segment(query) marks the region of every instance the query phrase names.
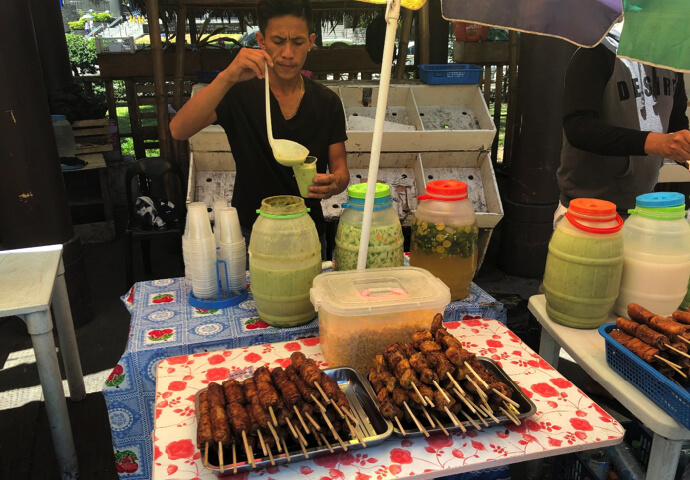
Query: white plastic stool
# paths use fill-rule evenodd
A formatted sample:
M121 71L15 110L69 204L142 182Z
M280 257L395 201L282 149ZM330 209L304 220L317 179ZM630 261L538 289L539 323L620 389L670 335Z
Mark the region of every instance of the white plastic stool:
M74 401L84 400L86 394L64 276L64 267L62 259L62 244L23 249L0 251L0 317L16 315L23 319L31 336L44 397L61 479L70 480L78 478L78 464L58 362L52 330L53 326L50 309L52 299L63 360L70 392L70 398Z

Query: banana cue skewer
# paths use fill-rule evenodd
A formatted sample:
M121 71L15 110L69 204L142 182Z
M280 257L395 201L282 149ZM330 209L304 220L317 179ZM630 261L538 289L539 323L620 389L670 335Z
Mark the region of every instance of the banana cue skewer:
M199 411L197 415L198 419L197 438L197 448L204 451L204 458L203 463L206 467L208 464L208 457L209 443L213 442L213 436L212 427L210 419L210 409L208 399L208 391L206 390L199 395Z
M630 318L638 323L644 323L649 327L667 336L672 342L679 341L690 344L690 325L686 325L671 318L656 315L638 304L632 303L628 305L627 311Z
M667 336L650 328L644 324L640 324L634 321L619 317L616 321L616 326L625 333L642 341L660 350L669 350L679 355L689 358L685 344L679 344L680 348L675 348L671 343Z

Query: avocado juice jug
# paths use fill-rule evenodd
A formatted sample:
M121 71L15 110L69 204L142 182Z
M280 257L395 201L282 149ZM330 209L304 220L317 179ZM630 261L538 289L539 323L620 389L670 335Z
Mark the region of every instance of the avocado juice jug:
M614 203L596 199L581 198L572 200L564 217L557 225L549 244L543 283L547 303L546 308L551 319L566 326L578 328L596 328L604 323L618 296L623 265L623 237L621 231L623 220L617 213Z

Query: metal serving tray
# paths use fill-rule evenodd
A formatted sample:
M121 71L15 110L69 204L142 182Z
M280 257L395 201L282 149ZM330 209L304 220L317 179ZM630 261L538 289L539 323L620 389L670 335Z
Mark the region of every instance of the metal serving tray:
M518 409L520 413L515 415L518 419L530 417L536 413L536 406L511 379L496 362L489 358L483 357L477 357L487 370L493 371L499 380L513 388L514 392L512 399L520 405ZM393 435L403 438L423 436L424 435L413 422L401 421L406 434L402 434L397 425L394 426ZM446 415L440 415L438 411L434 411L434 416L440 420L443 426L449 433L460 430ZM497 423L489 418L484 418L490 427L504 424L513 423L510 419L499 411L495 411L494 415L499 422ZM430 435L436 433L442 433L442 430L438 426L434 428L429 428L429 424L423 416L418 416L420 421ZM476 428L468 421L463 421L463 426L469 430ZM473 420L483 428L488 428L476 419L476 415L472 415ZM458 402L457 397L454 397Z
M352 411L359 423L355 428L368 447L378 445L391 435L393 431L393 424L384 418L379 409L375 394L369 382L357 371L348 367L342 367L323 371L335 380L347 397ZM208 464L207 468L220 477L233 476L232 454L230 448L224 448L224 472L220 472L217 449L210 447L208 457ZM313 436L305 437L309 444L306 450L310 458L331 454L325 445L318 446ZM290 435L290 441L285 437L291 464L306 458L299 445L294 442ZM237 473L252 471L252 466L248 462L243 448L237 448ZM256 470L267 467L272 464L268 457L263 457L263 451L259 448L254 450ZM349 439L343 438L343 443L347 446L348 452L364 448L356 438ZM274 448L273 455L276 466L288 462L285 452L277 453ZM328 436L334 454L342 452L343 448L332 437ZM199 395L206 389L201 389L195 396L195 407L198 412Z

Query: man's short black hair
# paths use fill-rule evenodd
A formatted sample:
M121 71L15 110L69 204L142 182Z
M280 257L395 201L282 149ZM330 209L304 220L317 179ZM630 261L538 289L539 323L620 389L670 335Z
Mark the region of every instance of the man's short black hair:
M257 11L258 25L261 32L264 33L268 23L271 18L291 15L305 20L310 34L313 33L313 25L312 10L310 0L257 0Z

